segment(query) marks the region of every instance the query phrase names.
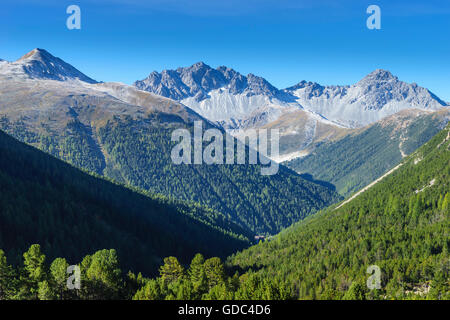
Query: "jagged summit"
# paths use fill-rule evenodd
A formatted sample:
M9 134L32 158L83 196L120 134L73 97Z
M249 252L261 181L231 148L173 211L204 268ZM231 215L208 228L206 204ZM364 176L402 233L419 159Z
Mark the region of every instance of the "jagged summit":
M390 71L382 69L377 69L367 75L363 78L355 85L360 86L365 86L370 85L376 83L396 82L400 82L397 76L394 76Z
M306 81L307 80L303 80L293 86L286 88L285 91L293 91L299 89L306 88L308 88L306 87L314 89L312 90L324 88L323 86L316 82Z
M198 61L200 62L195 63L189 67L181 67L176 70L180 70L187 69L197 70L206 69L211 69L211 67L204 62L202 61Z
M410 84L400 80L388 70L376 69L354 84L349 86L323 86L316 83L303 81L292 87L285 89L289 93L295 96L298 102L307 109L318 113L329 119L350 127L360 127L372 123L390 115L405 109L414 108L431 111L437 110L448 105L426 89L414 83Z
M26 54L14 62L3 64L0 70L0 74L4 74L9 75L13 74L18 75L24 75L29 78L36 79L43 79L63 81L72 80L78 80L90 83L96 83L98 82L88 77L72 66L61 59L54 56L44 49L36 48Z
M377 69L367 75L363 78L357 83L355 85L359 85L371 82L380 82L392 80L398 80L398 77L394 76L390 71L382 69ZM303 88L311 88L315 90L327 88L337 88L335 87L343 88L347 88L351 86L347 85L322 85L316 82L309 81L303 80L292 86L285 89L287 91L291 91Z
M246 76L226 66L220 66L214 69L204 62L197 62L191 66L178 68L174 70L164 70L160 73L152 72L147 78L135 82L134 86L140 89L180 101L211 121L233 121L232 119L244 119L257 108L270 104L283 93L272 85L266 80L251 73Z
M393 75L390 71L382 69L376 69L365 77L366 78L374 79L377 80L381 80L398 79L397 77Z
M251 74L245 76L226 66L221 66L215 69L203 62L198 62L188 67L181 67L174 70L164 70L160 73L154 71L146 78L140 81L136 81L134 84L137 88L178 100L194 97L198 101L202 101L208 97L209 92L218 89L225 89L234 94L245 94L249 96L262 94L273 95L277 94L278 90L264 79Z

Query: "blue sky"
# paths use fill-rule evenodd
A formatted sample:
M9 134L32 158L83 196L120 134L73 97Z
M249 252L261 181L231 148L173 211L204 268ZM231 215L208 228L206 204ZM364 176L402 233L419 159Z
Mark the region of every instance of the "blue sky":
M190 65L201 60L213 67L226 65L244 74L251 73L262 76L279 88L290 86L302 80L316 81L322 84L352 84L377 68L388 69L402 80L415 83L428 88L444 100L450 101L450 0L369 1L359 0L221 0L151 0L147 1L127 0L68 1L62 0L3 0L0 9L0 59L15 60L35 47L43 48L70 63L89 76L102 81L121 81L129 84L148 75L151 71ZM81 30L67 30L66 25L66 9L71 3L81 7ZM371 3L381 7L381 30L370 30L366 28L367 8Z

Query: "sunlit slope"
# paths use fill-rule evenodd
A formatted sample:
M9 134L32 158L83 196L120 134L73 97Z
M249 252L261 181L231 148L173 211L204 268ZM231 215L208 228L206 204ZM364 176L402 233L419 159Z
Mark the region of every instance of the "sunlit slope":
M261 243L229 258L229 264L244 269L251 268L264 276L285 281L292 287L298 298L340 299L345 298L397 298L416 297L449 298L449 266L450 192L450 126L447 126L423 146L406 158L398 169L348 203L338 209L333 206L314 216L288 229L267 242ZM365 283L369 275L365 272L370 265L378 265L382 271L381 290L369 291Z

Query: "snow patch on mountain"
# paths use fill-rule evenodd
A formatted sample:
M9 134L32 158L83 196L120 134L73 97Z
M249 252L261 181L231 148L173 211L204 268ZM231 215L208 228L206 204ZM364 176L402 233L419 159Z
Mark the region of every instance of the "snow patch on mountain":
M253 113L259 109L264 109L269 113L277 109L281 106L289 106L286 102L277 99L263 94L258 94L250 95L246 93L233 94L229 88L221 88L208 92L208 98L198 101L195 97L191 97L183 99L180 102L191 108L203 116L211 120L226 123L230 125L235 124L241 120L251 117Z
M59 58L55 57L45 50L36 48L14 62L0 62L0 74L5 76L14 77L35 79L64 81L75 80L91 83L96 83L96 81L88 77L69 64Z

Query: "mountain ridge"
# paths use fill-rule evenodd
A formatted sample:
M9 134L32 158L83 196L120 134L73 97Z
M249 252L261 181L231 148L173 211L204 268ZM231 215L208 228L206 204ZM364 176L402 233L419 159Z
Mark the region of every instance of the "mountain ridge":
M445 108L434 112L415 109L406 109L362 128L356 129L344 129L332 138L315 140L303 149L303 154L295 159L291 159L283 164L302 174L310 174L316 179L328 181L336 186L338 192L344 195L348 195L364 187L399 163L404 158L430 139L440 130L446 126L450 119L450 109Z
M234 127L258 109L272 106L277 107L304 109L320 115L328 120L350 128L361 127L377 121L387 116L408 108L420 108L426 110L436 110L449 105L427 89L421 87L414 83L410 84L401 81L388 70L376 69L352 85L345 85L323 86L315 82L302 81L293 86L283 89L279 89L270 84L266 79L249 74L245 76L230 68L223 66L213 69L202 61L189 67L181 67L174 70L164 70L160 73L153 71L145 80L136 81L133 85L140 89L172 98L185 104L203 116L213 121L217 121L226 127Z

